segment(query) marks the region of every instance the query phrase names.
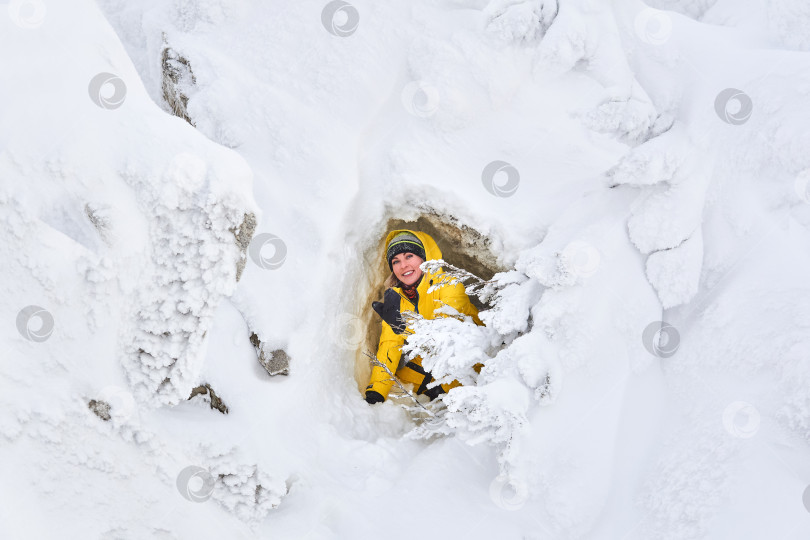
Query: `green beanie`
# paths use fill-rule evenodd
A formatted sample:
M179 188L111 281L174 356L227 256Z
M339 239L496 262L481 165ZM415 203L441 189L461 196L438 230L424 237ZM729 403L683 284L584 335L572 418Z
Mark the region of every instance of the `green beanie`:
M426 258L424 246L420 240L413 234L409 232L400 232L392 238L387 247L386 256L389 267L392 271L392 260L397 254L409 252L414 254L425 260Z

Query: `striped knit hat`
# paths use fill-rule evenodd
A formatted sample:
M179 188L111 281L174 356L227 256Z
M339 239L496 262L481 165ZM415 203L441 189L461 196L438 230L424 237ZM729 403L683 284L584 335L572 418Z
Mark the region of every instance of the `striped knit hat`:
M392 271L392 260L397 254L409 252L418 256L424 260L426 259L424 247L422 243L414 234L407 232L400 232L393 237L387 246L386 255L389 267Z

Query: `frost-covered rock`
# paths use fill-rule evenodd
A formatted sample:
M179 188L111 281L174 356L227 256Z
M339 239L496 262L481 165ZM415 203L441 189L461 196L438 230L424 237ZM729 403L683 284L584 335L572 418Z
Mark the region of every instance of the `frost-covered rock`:
M174 115L184 119L193 126L195 122L189 117L188 108L189 97L195 89L196 80L190 62L176 51L167 45L161 53L161 61L163 73L162 90L164 99Z
M672 128L632 149L606 173L609 187L634 186L642 191L632 209L628 225L629 237L642 253L650 254L647 264L647 277L656 289L665 308L688 302L697 292L702 267L703 249L699 229L703 214L706 192L712 179L705 167L697 164L699 149L691 140L684 125L675 124ZM689 242L690 238L698 237L696 241Z
M617 134L621 140L629 144L639 144L668 130L672 126L673 118L669 115L659 113L650 101L631 98L626 100L616 101L612 100L602 104L584 117L585 125L596 131Z
M17 101L21 110L48 114L53 140L45 144L35 137L17 137L0 158L0 171L13 182L2 184L6 220L22 234L53 234L54 247L85 292L77 297L93 307L81 308L81 316L70 317L68 335L78 338L102 326L119 337L119 351L111 356L122 365L139 403L151 406L180 403L199 382L206 337L216 306L233 291L245 259L245 237L252 233L250 218L257 213L250 191L252 173L242 158L209 142L188 126L166 115L148 98L130 61L93 3L84 2L74 11L100 24L77 41L77 48L94 52L79 55L57 47L39 71L20 59L10 62L7 70L35 83L42 77L61 77L66 86L82 91L41 90ZM39 36L59 41L72 31L66 15L57 8ZM40 266L43 254L26 248L23 235L16 241L19 245L12 266ZM41 282L54 307L67 300L57 286ZM3 35L10 43L24 38L25 34L14 32ZM27 184L18 180L32 173L41 181ZM48 188L48 182L56 182L59 189ZM85 128L76 132L79 121Z
M665 309L686 303L694 297L698 291L702 268L703 248L702 232L699 228L687 239L679 245L671 249L656 251L649 256L646 263L647 276L650 282L654 286Z
M484 10L487 23L487 30L505 41L521 44L533 44L539 41L552 23L558 12L558 0L491 0Z
M551 538L730 538L810 535L803 496L809 434L807 252L810 211L806 194L808 61L800 54L803 1L617 2L561 0L552 21L552 2L471 0L391 2L101 1L107 22L91 2L14 2L0 12L0 54L9 84L1 85L0 178L0 271L4 302L0 374L0 460L13 504L1 520L10 537L172 538L277 537L350 538L390 526L389 516L365 510L380 502L409 509L434 536L454 537L474 507L476 535ZM366 301L378 297L385 270L380 244L388 227L430 226L436 213L447 218L442 243L502 273L489 284L484 329L449 320L437 326L456 354L432 360L460 372L467 383L419 412L422 434L449 436L426 444L402 439L414 424L394 400L370 407L361 397L366 381L355 369L380 328ZM185 110L198 129L165 111L162 54L167 44L194 69ZM287 248L284 265L270 270L243 257L254 227L283 239ZM178 471L190 462L210 475L211 500L200 504L177 490ZM283 350L296 360L292 376L269 378L248 338L253 331L269 351ZM519 172L519 186L506 198L482 187L482 170L497 160ZM188 385L208 381L228 401L229 415L212 414L199 396L186 402ZM647 338L664 320L680 347L663 357ZM725 88L749 96L753 113L731 122L735 103L720 103ZM355 14L360 23L348 37L330 32ZM240 452L195 452L207 443L224 443ZM484 361L480 372L470 371L462 351ZM452 498L424 486L458 486ZM89 95L97 74L111 86ZM137 345L152 352L142 364Z
M250 465L237 461L231 454L213 457L208 464L208 471L215 479L211 498L244 521L253 522L260 521L272 510L280 505L288 490L286 482L267 473L255 465Z
M134 307L131 343L125 363L132 384L137 391L155 396L163 403L174 404L187 397L199 378L200 356L214 308L222 298L231 294L235 289L237 268L244 256L236 242L234 232L242 225L247 208L239 203L238 196L216 187L209 192L205 186L225 182L201 157L184 153L174 157L161 176L141 175L131 168L121 171L124 178L142 197L143 206L150 209L146 216L152 224L149 233L155 246L152 251L152 266L147 266L150 276L145 282Z
M615 165L606 173L610 186L625 185L641 186L652 185L662 182L670 184L679 183L687 178L687 174L684 170L692 160L696 149L690 144L682 126L676 124L672 128L640 145L633 148Z

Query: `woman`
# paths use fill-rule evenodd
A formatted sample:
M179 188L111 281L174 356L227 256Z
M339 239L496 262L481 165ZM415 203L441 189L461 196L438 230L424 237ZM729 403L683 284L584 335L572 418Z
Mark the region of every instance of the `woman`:
M435 273L422 272L419 267L426 260L442 259L442 254L432 237L422 232L407 230L394 230L388 234L385 244L386 248L385 255L391 274L387 279L384 303L374 302L374 308L383 318L382 328L377 355L377 359L384 364L404 383L412 383L418 394L425 394L432 400L437 396L460 384L456 381L430 389L426 387L434 378L421 367L421 358L417 357L410 361L402 359L401 348L405 341L408 332L401 316L401 311L415 311L428 320L443 315L434 312L445 304L471 317L479 325L483 325L462 284L458 282L442 286L428 294L427 289L437 281L442 269ZM374 365L365 394L366 401L371 404L384 402L394 382L389 374L382 366Z

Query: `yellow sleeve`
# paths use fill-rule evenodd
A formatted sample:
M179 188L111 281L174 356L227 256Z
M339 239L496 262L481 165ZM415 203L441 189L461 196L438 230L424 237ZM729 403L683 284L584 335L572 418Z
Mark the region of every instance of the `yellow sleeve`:
M461 313L472 317L475 323L480 326L485 326L478 316L478 310L472 303L467 295L463 284L457 282L453 284L446 285L438 289L440 302L449 305ZM437 308L442 306L437 305Z
M392 373L396 373L402 352L400 347L404 344L405 338L405 334L396 334L387 322L382 321L382 329L376 358L388 367ZM373 390L379 393L383 398L387 398L389 392L394 383L390 374L381 366L373 365L370 380L366 390Z

